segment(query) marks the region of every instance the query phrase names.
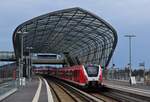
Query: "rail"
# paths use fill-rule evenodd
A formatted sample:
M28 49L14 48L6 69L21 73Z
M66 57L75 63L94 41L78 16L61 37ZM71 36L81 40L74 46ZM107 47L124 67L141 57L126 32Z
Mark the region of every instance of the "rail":
M104 95L112 98L122 102L122 101L129 102L150 102L150 92L146 91L145 93L144 89L142 92L142 89L138 90L137 88L129 89L126 87L127 88L117 87L117 88L110 85L111 86L105 86L105 90L106 88L105 92L99 92Z
M54 90L55 96L56 97L57 97L59 101L57 102L63 102L61 100L63 99L59 97L61 97L61 96L57 94L60 94L61 91L57 92L56 93L56 89L58 89L58 87L62 89L60 90L64 90L63 91L64 92L69 96L70 96L71 99L72 97L72 102L105 102L105 101L95 97L87 93L72 86L68 84L61 81L59 81L52 79L47 79L49 83L50 87L52 87L53 92ZM56 83L54 84L58 86L57 88L52 85L52 83Z

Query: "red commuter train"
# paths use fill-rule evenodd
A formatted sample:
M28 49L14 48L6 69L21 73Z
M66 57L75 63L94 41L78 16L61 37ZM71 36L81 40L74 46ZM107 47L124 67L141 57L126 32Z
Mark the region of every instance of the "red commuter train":
M35 71L35 73L50 75L54 77L56 77L63 80L70 82L77 85L85 87L89 87L92 86L92 87L99 86L103 85L102 80L102 70L100 66L101 65L97 65L92 64L88 65L77 65L69 67L59 68L51 68L37 69L33 70Z

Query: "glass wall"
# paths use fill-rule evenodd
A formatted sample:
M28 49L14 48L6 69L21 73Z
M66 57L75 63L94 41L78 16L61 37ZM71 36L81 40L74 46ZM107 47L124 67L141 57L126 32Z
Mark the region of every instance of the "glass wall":
M8 64L1 65L0 68L0 95L1 95L11 90L12 89L16 88L17 87L16 78L16 64L14 63L6 63Z

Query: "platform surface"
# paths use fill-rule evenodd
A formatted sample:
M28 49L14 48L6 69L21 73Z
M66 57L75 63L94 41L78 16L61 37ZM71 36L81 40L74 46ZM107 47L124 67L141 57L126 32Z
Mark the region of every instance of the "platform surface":
M26 86L21 87L13 94L8 97L1 102L48 102L47 89L46 85L43 79L39 77L33 77L32 80L27 82ZM40 86L40 79L41 81L41 89Z
M150 97L150 86L142 84L130 85L130 83L126 81L121 81L117 80L119 81L115 80L104 80L103 82L106 87L114 89L123 91L131 93L136 93L136 94Z
M111 84L112 85L126 86L128 87L137 88L141 89L150 90L150 85L144 85L144 83L137 82L137 84L135 85L130 85L129 81L125 80L127 81L121 80L105 80L103 81L105 85Z

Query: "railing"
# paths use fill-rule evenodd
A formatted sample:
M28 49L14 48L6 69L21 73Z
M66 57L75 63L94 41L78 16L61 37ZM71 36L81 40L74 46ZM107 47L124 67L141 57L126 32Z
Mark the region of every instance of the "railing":
M0 67L0 96L2 96L7 92L17 87L16 72L16 64L14 63L10 64L8 64L1 66ZM1 102L1 97L0 100Z
M103 72L105 73L103 74L106 74L102 76L105 76L105 79L110 80L115 80L118 81L116 80L127 82L129 82L130 79L129 74L129 70L120 69L116 68L118 69L112 69L112 68ZM136 80L136 82L140 84L141 85L150 85L150 70L148 71L143 72L141 71L143 70L139 71L140 70L136 71L136 74L135 71L132 71L132 76L134 76Z

